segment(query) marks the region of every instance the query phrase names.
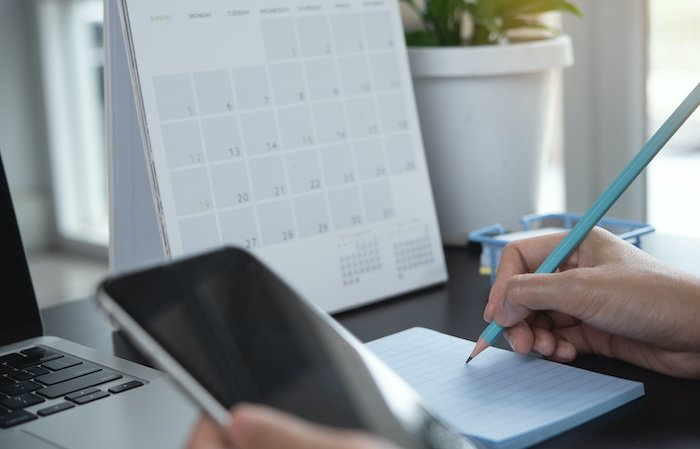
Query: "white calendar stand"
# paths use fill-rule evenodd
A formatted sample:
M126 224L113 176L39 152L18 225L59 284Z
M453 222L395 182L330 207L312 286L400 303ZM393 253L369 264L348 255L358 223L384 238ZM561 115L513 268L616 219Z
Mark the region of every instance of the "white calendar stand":
M109 157L110 239L110 270L117 274L166 261L160 233L158 217L150 184L148 169L132 86L119 11L119 0L105 0L105 53L107 136Z
M228 244L249 248L296 288L329 311L338 311L444 281L447 276L410 80L398 9L394 0L328 2L251 0L234 3L218 0L197 3L162 0L106 0L108 138L110 155L111 244L110 252L112 271L119 273Z

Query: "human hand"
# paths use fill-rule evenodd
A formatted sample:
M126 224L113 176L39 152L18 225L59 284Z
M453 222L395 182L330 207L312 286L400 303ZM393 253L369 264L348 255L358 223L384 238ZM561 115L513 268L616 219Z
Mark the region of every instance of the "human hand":
M700 378L700 279L667 266L627 242L599 228L595 228L560 268L558 272L551 274L532 274L562 239L565 233L512 242L504 250L483 318L508 328L504 334L514 351L524 354L534 350L547 357L564 362L572 361L579 353L593 353L622 360L675 377Z
M389 442L379 439L360 431L339 430L317 425L285 413L262 406L252 405L244 405L234 408L229 425L223 428L205 416L200 420L191 437L188 445L189 449L340 449L400 449Z

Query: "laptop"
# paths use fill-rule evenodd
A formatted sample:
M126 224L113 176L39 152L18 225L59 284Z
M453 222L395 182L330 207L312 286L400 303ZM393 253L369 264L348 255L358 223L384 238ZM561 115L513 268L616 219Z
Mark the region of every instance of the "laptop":
M5 172L0 157L0 237L2 241L0 272L2 310L0 314L0 448L62 449L161 448L173 449L184 446L198 413L194 406L172 386L167 376L161 372L124 360L103 354L60 338L45 336L16 219Z

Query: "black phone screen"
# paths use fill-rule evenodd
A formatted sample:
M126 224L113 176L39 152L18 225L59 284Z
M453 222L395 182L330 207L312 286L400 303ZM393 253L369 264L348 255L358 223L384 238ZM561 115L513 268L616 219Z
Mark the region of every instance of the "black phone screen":
M104 291L224 406L228 408L242 401L267 404L328 425L360 428L364 427L353 406L351 394L344 387L341 373L321 341L319 316L303 304L297 294L261 263L244 251L230 248L180 262L107 281L103 285Z

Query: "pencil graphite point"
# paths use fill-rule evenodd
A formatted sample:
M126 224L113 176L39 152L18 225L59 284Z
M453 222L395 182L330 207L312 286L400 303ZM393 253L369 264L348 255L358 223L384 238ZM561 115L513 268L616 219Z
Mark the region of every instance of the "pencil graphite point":
M467 364L474 358L471 356L470 355L465 363L466 364Z
M466 362L467 363L477 356L480 353L489 346L489 344L484 338L480 337L479 338L471 354Z

